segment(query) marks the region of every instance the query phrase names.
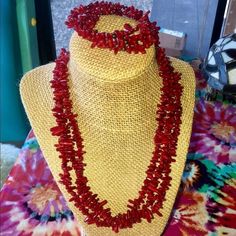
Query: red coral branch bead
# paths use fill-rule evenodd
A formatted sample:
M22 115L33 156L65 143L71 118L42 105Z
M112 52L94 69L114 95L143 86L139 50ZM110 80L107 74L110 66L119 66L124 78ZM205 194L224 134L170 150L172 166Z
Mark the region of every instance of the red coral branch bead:
M147 48L154 44L156 49L156 59L159 66L159 74L162 78L163 82L163 86L161 92L160 104L157 105L156 118L158 125L153 140L155 147L150 163L146 172L146 177L137 197L128 201L126 212L112 217L111 208L106 208L107 200L98 198L98 195L93 193L90 189L88 180L84 175L84 170L86 166L84 162L84 156L85 152L83 144L83 139L77 121L77 114L73 114L68 81L68 69L69 53L63 48L56 61L56 65L53 71L53 78L51 82L51 87L53 91L53 96L54 106L51 112L55 118L56 125L50 129L52 136L59 136L58 143L54 146L59 153L59 157L61 164L62 173L59 174L61 182L71 196L70 200L82 213L85 217L85 222L89 224L95 224L99 227L109 227L115 232L119 232L120 229L132 228L135 223L139 223L145 218L150 224L155 216L163 217L160 211L163 207L163 203L165 200L166 191L171 187L171 163L175 161L178 137L180 132L181 116L182 112L181 97L183 89L180 83L181 78L181 74L176 72L165 54L165 50L159 47L159 40L158 35L159 27L156 26L156 22L151 23L148 18L148 13L144 13L132 7L127 7L118 3L116 4L104 2L96 2L85 6L81 6L72 10L70 15L66 23L69 28L73 28L77 31L78 35L92 42L91 47L107 48L117 53L124 50L129 53L145 53ZM97 32L94 28L101 15L108 15L113 14L121 16L125 16L136 20L139 24L134 28L128 24L124 24L124 30L115 30L113 33ZM71 171L74 171L76 175L76 180L72 183Z

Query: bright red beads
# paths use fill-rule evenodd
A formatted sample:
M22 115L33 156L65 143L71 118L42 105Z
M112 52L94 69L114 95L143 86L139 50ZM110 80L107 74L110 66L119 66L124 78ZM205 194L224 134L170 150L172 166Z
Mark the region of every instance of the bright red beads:
M84 149L83 142L77 121L77 114L72 113L72 103L68 83L68 70L67 66L69 59L69 54L64 48L56 61L56 65L53 72L53 78L51 85L53 92L54 107L52 111L58 125L50 129L52 134L59 137L58 142L55 146L61 160L62 173L60 173L61 182L66 188L71 197L70 201L84 214L86 224L95 224L99 227L110 227L115 233L121 229L132 228L133 224L139 223L145 218L149 223L157 215L161 217L160 209L162 209L166 193L170 186L171 179L170 175L171 169L171 163L175 161L177 144L180 129L182 109L181 102L181 96L183 88L180 84L181 75L175 71L169 60L165 55L165 51L159 47L158 28L152 23L147 23L147 16L133 7L128 8L119 4L103 3L90 4L86 7L82 6L73 10L69 20L70 27L74 28L82 34L88 39L91 39L91 34L100 37L91 31L95 24L101 14L115 14L127 16L145 23L145 27L139 25L140 37L152 39L146 45L143 50L154 43L156 48L156 59L159 66L159 74L162 79L163 84L160 104L157 105L156 118L158 125L154 138L155 148L149 165L146 171L146 177L140 189L139 194L136 198L128 201L127 206L127 211L114 216L111 215L111 208L106 208L107 200L103 199L99 199L99 196L91 191L89 185L88 180L84 174L84 170L86 166L83 155L85 153ZM74 170L76 174L75 184L72 185L71 170ZM123 27L129 32L136 31L129 24ZM128 52L137 52L126 47L119 48ZM118 46L116 46L109 47L115 52ZM94 14L90 15L92 10L94 10ZM155 41L151 38L155 35ZM131 48L136 47L133 43ZM102 47L107 46L106 42ZM101 43L96 43L97 47ZM141 31L147 27L144 32Z
M156 43L157 38L156 37L159 28L156 26L156 22L150 23L148 16L149 12L143 14L143 11L134 8L133 6L129 7L124 6L118 3L114 4L110 2L96 2L90 4L87 6L81 6L72 10L66 22L67 26L74 29L78 34L80 36L92 42L91 47L107 48L114 51L116 53L119 51L125 51L129 53L145 53L147 48ZM99 32L96 30L94 28L101 15L112 15L125 16L133 19L138 22L137 26L134 28L129 24L124 24L124 30L116 30L112 33L104 32ZM136 33L139 31L141 33Z

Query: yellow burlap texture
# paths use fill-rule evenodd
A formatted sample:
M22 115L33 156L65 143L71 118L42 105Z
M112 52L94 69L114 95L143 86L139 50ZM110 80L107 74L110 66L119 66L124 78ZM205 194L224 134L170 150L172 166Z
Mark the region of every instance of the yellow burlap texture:
M70 72L69 81L73 109L78 115L78 124L82 134L86 151L85 158L86 168L85 173L92 191L98 194L100 200L108 200L106 207L110 207L113 215L127 211L127 200L136 198L145 178L145 172L151 159L154 148L153 137L157 127L156 120L156 113L157 105L160 101L162 80L158 75L158 67L155 58L155 51L154 47L149 48L146 54L129 54L125 52L120 52L116 55L107 49L90 48L91 43L74 33L70 42L70 48L71 58L68 66ZM53 108L52 91L49 83L52 78L52 70L56 64L52 63L35 69L27 73L23 78L20 85L20 90L23 103L29 119L47 162L58 185L67 201L70 197L62 184L58 183L61 170L61 163L54 146L57 142L57 137L53 137L50 133L50 128L56 125L51 109ZM120 230L118 235L135 236L143 235L148 236L160 235L163 231L166 224L175 200L186 158L191 132L194 103L195 77L191 67L178 59L171 59L176 70L182 73L181 83L184 88L181 100L183 108L181 131L179 135L176 162L172 164L171 180L171 186L166 195L166 200L162 209L163 217L156 216L150 225L145 219L139 224L135 224L133 228ZM67 202L77 220L88 236L106 236L117 235L109 228L99 228L94 225L88 225L83 221L84 217L72 202ZM110 32L123 28L124 23L136 24L137 23L124 17L112 16L102 16L96 27L100 31Z

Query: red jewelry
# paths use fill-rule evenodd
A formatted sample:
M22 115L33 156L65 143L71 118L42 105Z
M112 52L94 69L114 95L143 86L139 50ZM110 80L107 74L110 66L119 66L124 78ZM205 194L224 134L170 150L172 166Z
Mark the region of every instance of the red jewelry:
M127 7L118 3L98 2L89 4L88 6L81 6L72 10L66 23L69 28L73 28L78 34L80 36L92 42L91 47L107 48L114 51L116 55L116 53L122 50L130 53L134 52L135 53L145 53L145 49L149 48L149 47L157 42L157 34L160 27L156 27L156 22L150 23L148 16L149 12L143 14L143 11L136 9L132 6L131 7ZM101 15L112 15L125 16L132 19L136 20L138 24L135 28L128 24L124 24L124 30L117 30L111 33L105 32L99 32L96 30L94 28ZM133 34L139 30L140 34Z
M163 81L162 92L160 102L157 106L156 118L158 125L155 133L154 140L155 147L152 158L146 172L146 177L140 190L137 198L128 201L128 210L115 216L111 216L111 208L104 208L108 201L99 199L98 195L91 191L89 185L88 180L84 174L84 170L85 166L83 154L85 153L80 130L76 119L77 115L72 112L72 103L68 83L68 71L67 64L69 60L69 53L64 48L56 61L56 63L51 84L53 91L54 108L52 109L53 115L56 118L57 126L51 128L52 135L59 136L58 142L55 146L57 151L60 153L59 157L62 162L62 173L59 174L61 179L60 181L66 188L71 197L70 201L86 216L85 222L89 224L95 224L99 227L111 227L114 232L118 232L120 229L131 228L133 224L140 223L144 218L150 223L156 214L162 216L159 209L162 209L166 193L170 186L170 181L171 163L175 162L177 143L180 129L182 109L181 102L182 87L180 83L181 74L175 71L169 60L165 55L165 50L159 47L158 28L154 23L150 23L147 15L133 7L126 7L119 4L105 3L96 3L85 6L81 6L72 11L67 23L70 28L75 28L79 35L93 42L92 47L108 48L112 50L116 53L121 50L137 53L145 53L145 49L155 43L156 51L156 58L159 68L159 74ZM128 34L123 34L124 31L114 31L117 40L110 44L110 34L106 33L96 33L93 29L100 15L108 15L110 14L127 16L136 20L140 23L138 27L140 40L132 41L132 32L136 30L126 25ZM75 170L76 176L75 186L72 182L70 171ZM127 40L128 44L122 47L120 46L122 40ZM97 42L98 35L105 35L101 43L100 38ZM141 41L143 43L142 47L139 47ZM143 39L150 39L147 42Z

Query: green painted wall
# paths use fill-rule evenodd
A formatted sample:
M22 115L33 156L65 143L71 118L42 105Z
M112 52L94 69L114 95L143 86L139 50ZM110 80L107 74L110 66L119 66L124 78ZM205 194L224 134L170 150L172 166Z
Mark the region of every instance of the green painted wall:
M19 81L23 74L22 69L21 57L20 50L18 32L16 12L16 6L15 1L1 0L0 3L0 16L1 20L0 25L0 78L1 85L0 90L0 119L1 125L0 129L1 133L1 142L22 142L26 138L27 134L30 129L29 123L24 112L21 102L19 92Z

